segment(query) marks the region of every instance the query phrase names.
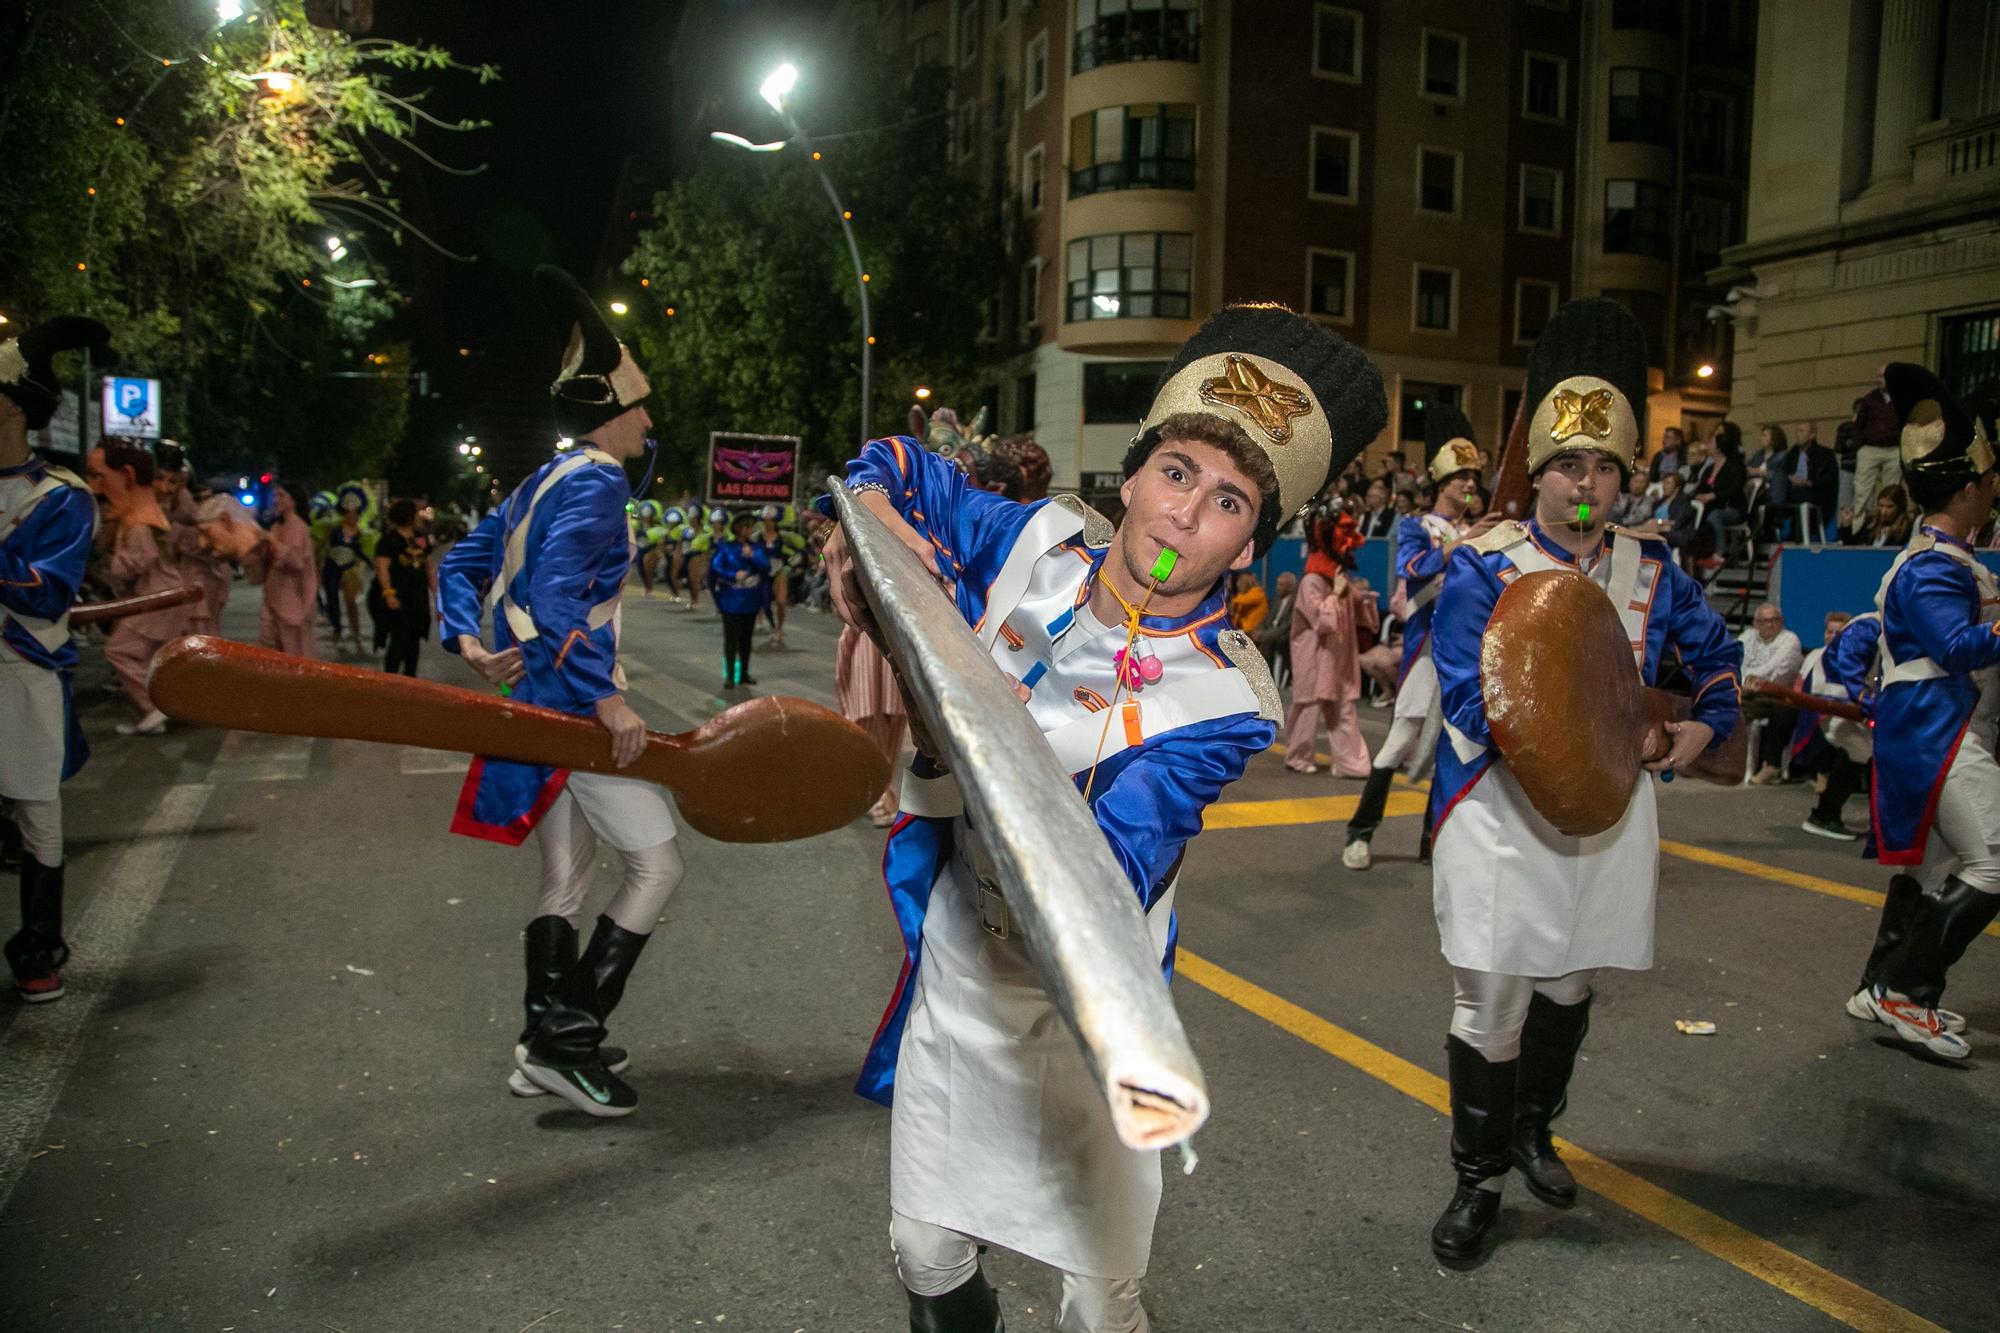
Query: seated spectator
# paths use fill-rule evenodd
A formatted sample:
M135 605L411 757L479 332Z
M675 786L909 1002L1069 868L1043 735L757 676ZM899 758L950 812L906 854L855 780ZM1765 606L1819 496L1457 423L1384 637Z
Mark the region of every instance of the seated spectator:
M1842 539L1848 545L1899 548L1907 544L1911 534L1914 518L1905 490L1900 483L1891 483L1880 488L1870 510Z
M1651 521L1654 528L1681 560L1684 567L1688 565L1693 543L1697 533L1695 508L1690 496L1686 494L1683 479L1678 473L1669 472L1662 479L1662 494L1654 509Z
M1646 475L1650 486L1657 487L1665 475L1674 474L1686 475L1690 464L1685 443L1684 433L1677 427L1665 427L1662 444L1649 463Z
M1233 591L1228 603L1230 621L1233 627L1246 634L1254 636L1267 617L1269 610L1267 595L1253 572L1243 569L1235 574Z
M1770 483L1774 472L1778 470L1778 460L1790 450L1790 444L1782 428L1775 425L1765 425L1760 429L1758 447L1746 460L1746 475L1752 479L1761 478Z
M1645 473L1634 471L1630 477L1625 491L1610 507L1610 522L1628 529L1637 528L1652 521L1656 507L1655 501L1648 495L1649 483Z
M1296 574L1287 571L1279 573L1274 584L1275 600L1261 627L1252 633L1253 640L1271 668L1274 680L1282 684L1290 678L1290 649L1289 628L1296 597L1298 579Z
M1728 528L1742 520L1745 512L1746 482L1744 464L1741 456L1740 429L1731 421L1718 422L1710 443L1711 451L1696 473L1692 485L1694 498L1705 505L1703 519L1713 539L1713 553L1702 561L1705 567L1720 567L1726 557Z
M1763 603L1754 613L1752 625L1738 637L1743 647L1744 719L1765 721L1758 743L1759 767L1749 780L1758 785L1772 785L1782 780L1781 766L1796 723L1796 710L1751 692L1756 683L1767 681L1790 689L1796 686L1805 655L1797 634L1785 628L1782 614L1775 604Z
M1377 478L1370 482L1366 489L1365 507L1357 519L1363 537L1387 537L1393 533L1397 515L1391 501L1391 488L1383 479Z

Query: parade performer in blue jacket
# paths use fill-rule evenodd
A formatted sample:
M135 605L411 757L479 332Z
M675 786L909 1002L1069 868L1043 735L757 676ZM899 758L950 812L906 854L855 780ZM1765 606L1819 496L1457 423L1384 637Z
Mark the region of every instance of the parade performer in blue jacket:
M1436 491L1431 511L1402 517L1392 538L1392 577L1401 583L1407 610L1391 729L1373 759L1370 774L1346 830L1342 861L1348 869L1367 870L1372 866L1371 840L1383 817L1392 781L1400 769L1414 782L1429 772L1442 720L1437 677L1429 647L1436 601L1451 551L1463 540L1486 533L1502 518L1494 512L1469 525L1466 520L1467 505L1477 492L1484 473L1472 429L1464 415L1451 404L1432 402L1425 413L1427 466ZM1427 806L1422 845L1428 847L1431 820Z
M645 724L624 699L624 675L618 661L620 600L631 554L625 509L631 493L623 465L648 449L650 384L570 275L546 266L535 272L535 287L567 347L551 391L556 431L575 443L540 467L447 554L439 571L441 637L469 666L522 701L596 719L611 733L614 759L623 768L645 748ZM534 833L542 866L536 908L525 932L525 1021L509 1082L517 1096L553 1092L593 1116L623 1116L637 1107L637 1094L620 1077L626 1053L604 1044L605 1023L683 871L671 809L657 785L633 779L481 758L469 770L452 827L458 833L517 846ZM579 928L600 840L615 848L624 864L623 881L579 956ZM492 648L481 641L481 621L491 613Z
M1802 825L1804 831L1839 840L1853 840L1855 836L1845 825L1842 812L1849 798L1867 787L1873 750L1872 730L1867 722L1800 710L1791 748L1793 767L1816 763L1820 766L1818 799ZM1827 618L1830 631L1823 647L1808 654L1801 668L1800 691L1872 710L1873 698L1866 680L1881 630L1879 614L1871 612L1858 618L1835 612Z
M1929 369L1895 362L1884 370L1884 387L1902 423L1900 446L1906 487L1926 517L1910 543L1896 558L1878 591L1880 693L1874 710L1878 735L1894 739L1875 750L1872 807L1878 861L1902 869L1893 877L1870 961L1867 994L1855 997L1901 1040L1948 1059L1969 1055L1959 1016L1939 1009L1948 970L2000 911L2000 768L1994 760L1995 722L2000 716L2000 581L1974 557L1970 542L1991 519L2000 476L1996 469L1996 405L1989 400L1962 407Z
M1376 435L1387 417L1379 375L1358 349L1281 307L1232 307L1213 316L1175 356L1124 462L1126 515L1118 530L1071 496L1023 505L982 489L958 467L907 436L873 441L849 467L846 483L939 577L1077 785L1146 913L1163 969L1173 965L1175 888L1185 850L1208 806L1274 738L1281 706L1263 661L1248 637L1227 628L1225 576L1268 548L1276 532ZM926 758L906 776L884 872L907 951L901 976L864 1067L859 1091L891 1104L892 1243L916 1330L990 1333L999 1327L998 1299L977 1265L980 1243L1004 1246L1063 1271L1058 1327L1070 1333L1128 1333L1148 1327L1140 1296L1161 1188L1158 1155L1124 1148L1081 1056L1037 978L1003 897L981 886L972 865L982 855L951 777ZM842 619L865 630L870 620L841 534L827 544L828 572ZM1179 561L1148 595L1151 574L1170 548Z
M723 622L724 646L723 689L728 690L757 683L749 672L757 619L769 600L772 563L769 548L752 536L756 518L746 510L732 516L730 536L717 541L710 553L706 579Z
M76 654L67 617L82 585L97 524L97 502L80 477L50 464L30 449L27 431L47 427L63 393L52 363L57 352L105 345L110 335L103 325L83 317L59 315L0 343L0 791L20 836L20 927L3 948L18 995L28 1002L53 1001L64 994L59 970L69 955L63 935L64 861L60 784L80 770L89 755L72 700Z
M1596 298L1568 303L1548 324L1529 357L1527 460L1536 491L1529 521L1503 523L1452 552L1430 635L1441 689L1445 732L1437 751L1434 898L1444 956L1452 969L1457 996L1447 1039L1456 1192L1431 1233L1438 1258L1460 1266L1480 1259L1509 1167L1519 1167L1531 1193L1557 1207L1574 1204L1577 1184L1552 1147L1549 1124L1561 1111L1588 1020L1592 978L1599 968L1650 968L1659 844L1653 780L1638 773L1622 818L1602 834L1579 838L1560 833L1532 806L1492 740L1482 686L1481 642L1503 587L1518 576L1543 570L1576 569L1603 588L1628 633L1639 674L1649 686L1676 659L1692 681L1692 716L1670 726L1671 750L1646 767L1665 774L1682 769L1729 735L1738 718L1741 651L1697 583L1680 569L1665 541L1606 527L1605 517L1637 464L1646 400L1646 341L1634 318L1614 301Z

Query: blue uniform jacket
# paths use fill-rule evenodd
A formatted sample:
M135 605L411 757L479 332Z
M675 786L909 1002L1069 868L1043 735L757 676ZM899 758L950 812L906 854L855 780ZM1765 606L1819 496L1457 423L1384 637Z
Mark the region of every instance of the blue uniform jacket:
M1893 662L1907 663L1928 657L1945 672L1937 678L1884 685L1875 707L1877 734L1893 740L1876 748L1871 803L1878 860L1885 865L1921 864L1939 793L1971 718L1979 693L1970 673L2000 663L2000 624L1981 624L1981 595L1973 573L1964 563L1940 551L1923 551L1906 560L1890 582L1883 599L1881 642ZM1927 525L1922 532L1967 551L1969 546Z
M1432 636L1432 656L1439 673L1444 721L1485 749L1471 760L1460 760L1448 731L1440 736L1432 798L1436 824L1441 826L1451 809L1485 773L1497 755L1485 711L1480 668L1480 646L1495 605L1515 567L1506 552L1483 552L1461 543L1450 557ZM1730 736L1740 718L1741 645L1730 636L1725 622L1707 603L1701 585L1680 569L1665 541L1614 530L1607 533L1601 559L1608 559L1615 542L1640 541L1644 558L1659 562L1659 571L1645 630L1642 680L1655 685L1670 654L1694 684L1691 717L1713 728L1712 748ZM1546 557L1573 567L1578 561L1529 519L1529 537Z
M495 580L502 575L508 538L526 523L525 559L509 585L509 599L529 614L537 634L521 644L526 674L513 688L514 699L576 715L591 715L598 700L615 693L616 631L611 621L590 627L589 612L619 595L630 562L625 508L630 490L623 468L608 460L587 462L557 481L538 503L533 499L550 472L570 459L561 454L539 468L446 555L439 568L438 610L444 647L457 653L459 634L480 635L483 604ZM562 790L568 770L478 757L469 769L452 825L453 832L514 845L522 843ZM494 610L491 645L496 652L517 645L506 615Z
M1396 576L1404 580L1406 597L1413 598L1434 581L1443 578L1451 548L1433 542L1431 533L1424 526L1421 515L1411 514L1401 518L1394 529L1392 552ZM1402 653L1396 683L1401 684L1419 655L1423 652L1431 634L1437 603L1435 597L1411 614L1404 628Z
M1871 613L1851 620L1826 641L1817 668L1820 678L1827 684L1840 687L1847 699L1860 705L1872 721L1874 696L1868 684L1880 635L1880 618ZM1795 759L1815 759L1825 744L1822 735L1823 715L1800 709L1795 725L1790 751Z
M83 767L90 752L78 721L72 695L73 675L79 657L72 641L67 638L51 653L7 612L52 622L70 610L80 591L95 531L97 502L87 489L66 485L44 496L18 525L0 535L0 635L5 647L28 662L57 672L62 685L66 739L62 776L66 781ZM4 476L38 482L49 473L47 461L32 455L26 464L0 472Z
M770 554L761 542L752 540L746 553L743 544L733 540L716 546L708 567L707 580L718 609L725 614L756 614L767 601L771 566ZM747 572L758 576L754 582L739 584L737 578Z
M1089 805L1130 887L1147 909L1157 903L1175 878L1187 841L1200 830L1204 810L1275 738L1276 728L1253 712L1185 726L1111 756L1098 767ZM880 484L902 517L932 544L934 568L953 583L958 610L969 625L977 626L985 615L987 594L1025 524L1049 500L1024 505L970 485L961 469L905 436L872 441L848 469L849 485ZM886 1105L890 1100L901 1039L914 991L922 928L933 885L953 850L953 821L904 815L891 830L884 856L884 877L906 950L901 974L865 1061L856 1091ZM1147 617L1142 625L1149 631L1191 634L1219 664L1226 660L1215 640L1227 627L1225 584L1221 581L1199 607L1181 618ZM1087 548L1079 539L1068 546L1091 565L1092 580L1107 550ZM1171 923L1163 969L1171 976L1178 921Z

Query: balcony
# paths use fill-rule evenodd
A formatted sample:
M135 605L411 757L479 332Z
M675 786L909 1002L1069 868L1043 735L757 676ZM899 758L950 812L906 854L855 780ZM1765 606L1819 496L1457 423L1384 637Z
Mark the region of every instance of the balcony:
M1200 50L1197 0L1134 0L1130 8L1115 13L1099 11L1098 0L1079 0L1073 55L1073 73L1079 74L1107 65L1141 61L1169 61L1198 62Z
M1197 173L1193 159L1155 157L1106 162L1070 172L1070 198L1078 198L1102 192L1136 189L1194 190Z

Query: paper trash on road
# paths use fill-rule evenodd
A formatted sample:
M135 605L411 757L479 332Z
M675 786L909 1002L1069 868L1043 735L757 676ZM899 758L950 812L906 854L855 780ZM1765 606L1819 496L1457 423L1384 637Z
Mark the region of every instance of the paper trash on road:
M1717 1030L1716 1025L1712 1021L1679 1019L1675 1021L1675 1028L1684 1035L1714 1035Z

